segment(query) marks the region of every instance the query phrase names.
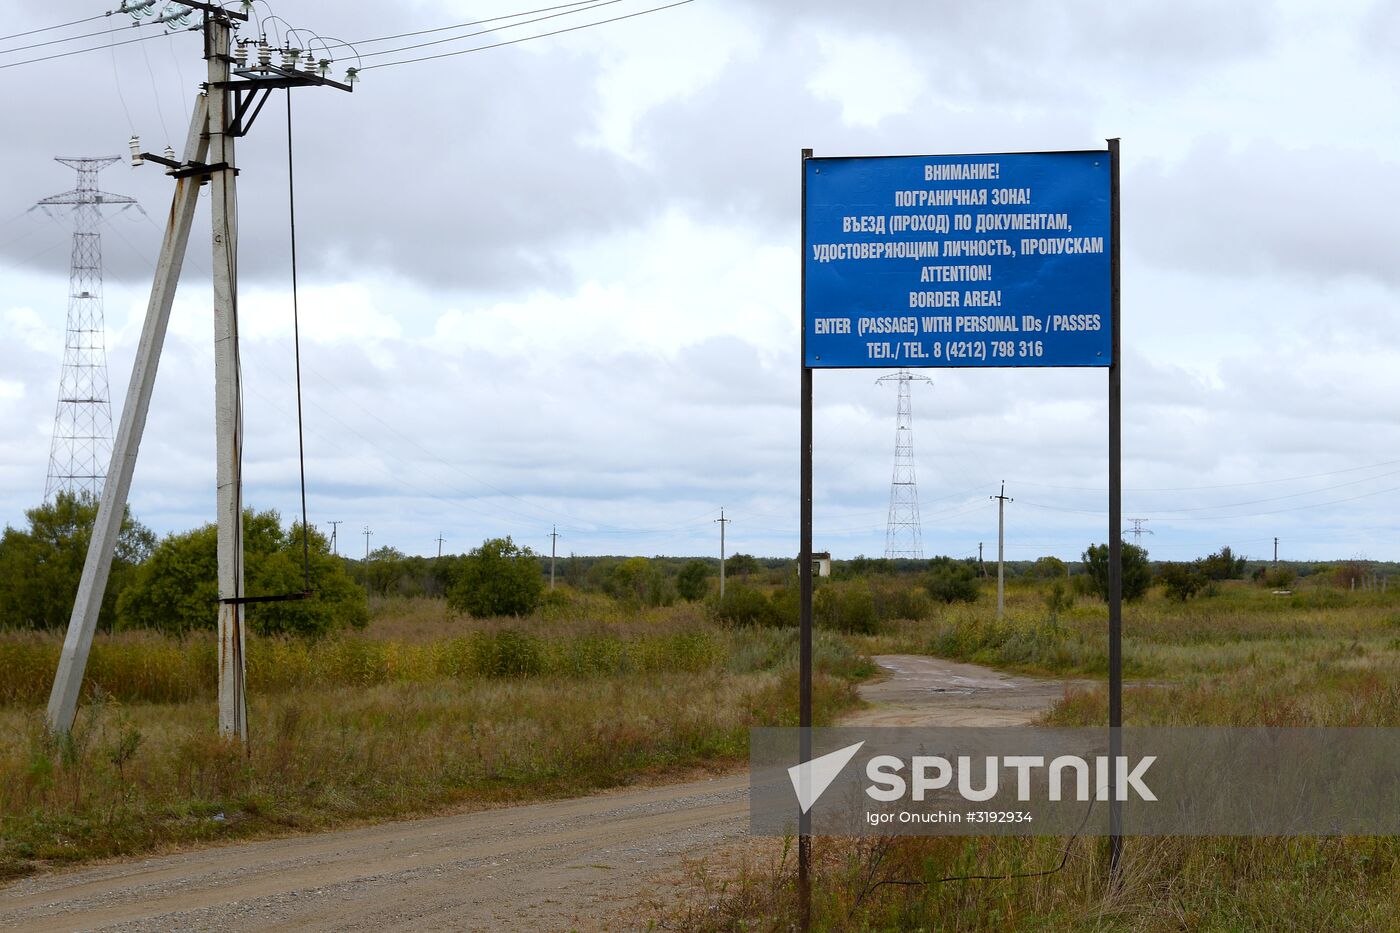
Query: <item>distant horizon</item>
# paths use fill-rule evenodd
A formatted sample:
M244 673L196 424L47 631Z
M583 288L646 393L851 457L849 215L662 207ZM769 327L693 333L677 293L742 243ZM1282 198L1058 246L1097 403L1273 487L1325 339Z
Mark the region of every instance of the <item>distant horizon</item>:
M607 553L593 554L572 553L557 555L557 561L562 562L571 557L592 560L616 559L623 560L640 557L650 560L664 560L677 561L700 560L718 564L720 557L712 554L637 554ZM1277 562L1279 566L1294 569L1298 567L1337 566L1353 562L1375 567L1400 569L1400 561L1389 561L1350 557L1286 559L1281 557ZM798 558L736 552L725 556L727 560L742 555L765 564L795 563ZM1236 554L1236 559L1244 558L1246 568L1275 565L1272 557L1259 558ZM1183 560L1154 558L1148 550L1149 564L1181 563L1207 557L1212 552ZM1033 566L1037 559L1018 558L1005 560L1006 567L1027 568ZM953 555L931 555L924 558L894 558L889 560L918 564ZM1070 568L1083 568L1082 556L1071 559L1053 555L1040 555L1061 560ZM845 558L832 555L833 562L848 563L857 559L886 560L865 555L856 555ZM405 558L438 559L438 554L412 554L403 552ZM363 562L365 557L341 552L338 556L357 562ZM469 551L445 552L441 558L463 557ZM548 561L550 557L549 553L532 550L532 556ZM993 574L997 560L993 558L983 561ZM955 561L976 563L976 558L952 557Z

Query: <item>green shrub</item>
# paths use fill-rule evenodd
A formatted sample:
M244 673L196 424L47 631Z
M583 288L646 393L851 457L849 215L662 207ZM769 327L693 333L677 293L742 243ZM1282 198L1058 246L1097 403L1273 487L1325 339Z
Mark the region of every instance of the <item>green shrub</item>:
M888 599L883 607L877 607L882 620L900 619L917 620L927 618L932 612L932 602L926 590L921 587L901 587L892 594L892 598Z
M1051 621L1057 620L1060 614L1070 608L1073 604L1073 598L1063 580L1055 579L1046 595L1045 601L1048 614Z
M1171 599L1184 602L1205 588L1211 580L1196 565L1185 563L1168 563L1162 567L1159 575L1166 596Z
M794 579L790 584L773 591L770 596L770 601L774 614L774 624L781 627L798 627L800 619L800 591Z
M1146 550L1139 546L1123 542L1121 555L1122 598L1126 601L1141 599L1151 586L1151 571ZM1085 565L1088 590L1107 602L1109 585L1109 547L1106 543L1091 546L1081 555Z
M456 574L446 596L449 609L476 617L526 615L532 612L540 601L544 583L538 562L531 549L519 547L508 537L489 539L459 562Z
M99 504L89 493L75 494L60 491L52 501L25 512L30 529L23 531L7 526L0 537L0 625L14 628L55 629L68 625ZM115 620L117 598L155 546L155 536L131 516L128 508L122 523L99 617L99 626L110 631Z
M1256 581L1268 589L1285 589L1291 587L1298 576L1293 569L1286 567L1261 567L1255 576Z
M1200 572L1213 581L1236 579L1243 575L1246 559L1242 557L1235 557L1230 546L1224 546L1219 551L1197 561Z
M967 563L956 561L949 557L940 556L930 560L930 570L925 576L925 590L932 599L950 604L956 602L974 602L978 597L979 591L975 569Z
M872 634L878 630L878 620L873 596L869 584L861 580L848 583L822 586L814 595L813 606L814 625L818 627L859 634Z
M780 624L780 616L774 604L761 591L736 584L727 587L724 597L716 602L714 613L717 620L723 624L731 626L745 626L760 625L775 626Z
M698 601L704 598L708 591L708 583L709 569L703 561L697 560L690 560L680 571L676 580L676 587L680 597L690 601Z
M117 602L117 622L120 629L152 629L176 636L217 626L217 527L209 524L191 531L167 535L138 569ZM306 543L312 596L305 599L247 605L245 612L250 631L262 635L284 634L318 638L341 628L362 628L369 622L365 594L348 576L341 561L330 553L328 540L313 528ZM302 526L295 524L284 531L277 511L254 512L250 508L243 515L245 590L249 596L304 593L307 581L303 556Z
M651 607L668 606L674 603L676 593L674 586L651 560L643 557L632 557L611 566L603 580L602 587L606 593L623 604L632 607L647 606Z

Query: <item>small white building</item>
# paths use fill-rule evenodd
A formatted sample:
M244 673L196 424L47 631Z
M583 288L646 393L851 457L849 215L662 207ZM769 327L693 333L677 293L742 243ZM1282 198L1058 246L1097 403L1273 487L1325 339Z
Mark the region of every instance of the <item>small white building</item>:
M812 570L815 575L819 577L829 577L831 573L832 558L829 552L812 552Z

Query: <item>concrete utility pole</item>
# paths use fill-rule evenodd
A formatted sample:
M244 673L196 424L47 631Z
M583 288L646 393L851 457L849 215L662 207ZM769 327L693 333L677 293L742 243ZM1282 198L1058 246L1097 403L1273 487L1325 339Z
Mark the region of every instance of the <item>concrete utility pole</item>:
M444 544L445 540L441 532L436 540L438 547L437 555L439 559L442 557L442 545Z
M998 500L998 566L997 589L997 618L1001 619L1004 614L1004 511L1005 503L1015 500L1005 496L1005 484L1003 479L1000 495L988 497Z
M978 556L979 572L981 577L985 578L986 574L983 556L983 542L979 542L978 547Z
M124 9L135 17L153 16L155 22L183 24L196 11L203 13L203 56L207 63L207 83L196 99L186 144L180 162L169 149L164 157L140 151L139 137L130 140L133 166L149 161L166 166L176 183L169 219L111 460L47 712L48 727L55 732L70 731L140 445L172 303L182 267L201 183L209 183L212 222L215 358L215 376L219 709L219 731L223 737L244 742L247 734L244 662L243 604L287 597L246 597L243 592L242 509L239 463L242 421L237 344L237 247L234 139L246 134L273 90L326 85L349 91L351 87L321 77L309 52L305 69L299 68L300 50L282 49L283 65L274 66L265 39L256 43L257 62L248 63L246 42L231 55L233 23L247 21L248 15L214 3L184 0L155 12L153 3Z
M370 551L370 538L373 533L369 526L365 525L362 533L365 538L365 557L366 563L369 559Z
M338 525L344 522L342 520L328 522L332 527L332 534L330 538L330 545L332 548L333 554L338 556L337 539Z
M551 539L550 585L550 591L554 590L555 586L555 568L557 540L559 536L557 529L557 525L552 526Z
M241 448L243 433L236 311L235 257L237 253L235 139L229 131L230 99L228 88L232 24L224 17L210 16L206 25L209 101L208 132L211 164L223 166L210 174L210 204L213 228L212 272L214 301L217 522L219 721L220 735L247 741L246 711L244 605L238 601L244 594L243 540L241 486Z
M1276 535L1273 539L1273 568L1277 571L1278 561L1278 547L1279 539Z
M156 372L197 203L201 178L194 175L177 176L168 225L157 261L151 292L102 494L46 714L48 728L55 733L66 733L72 728L84 674L127 499L155 381ZM201 93L196 99L183 156L185 165L203 165L209 143L204 131L207 118L207 96Z
M714 520L720 524L720 558L719 591L721 601L725 594L725 525L731 521L724 517L724 510L722 506L721 511L721 518Z

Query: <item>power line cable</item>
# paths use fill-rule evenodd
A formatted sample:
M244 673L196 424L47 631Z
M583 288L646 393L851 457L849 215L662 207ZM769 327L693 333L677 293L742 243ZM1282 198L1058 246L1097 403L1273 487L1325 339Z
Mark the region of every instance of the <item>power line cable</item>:
M466 28L507 19L511 19L573 7L588 6L598 0L577 0L575 2L529 10L445 26L386 36L360 40L353 42L335 42L334 46L350 46L354 47L405 38L409 38L462 28Z
M128 105L121 87L121 80L113 40L109 40L110 55L113 73L113 85L128 123L132 137L137 135L135 126Z
M13 225L14 231L10 237L0 241L0 253L21 240L26 239L34 235L32 224L19 224L18 221L29 219L30 209L24 209L0 223L0 230L7 229ZM51 221L55 219L46 213L42 215Z
M152 90L152 95L157 111L159 121L165 136L165 140L168 146L173 140L164 117L163 108L161 104L161 91L157 84L147 48L143 45L141 50L147 68Z
M1311 503L1279 509L1269 510L1232 515L1212 516L1179 516L1175 518L1164 519L1164 521L1213 521L1260 517L1316 508L1356 501L1391 492L1400 491L1400 486L1395 486L1347 497L1315 503Z
M361 411L368 414L403 441L417 448L439 464L483 485L504 496L515 499L532 508L539 508L532 503L498 488L457 468L442 458L437 456L407 435L396 430L391 424L363 407ZM382 451L383 445L372 439L324 407L312 401L310 405L323 415L366 443ZM404 482L399 474L386 470L386 475L392 480L409 489L439 501L463 508L460 499L447 498L433 494L421 487ZM523 520L534 522L542 520L538 515L528 515L508 508L503 510ZM484 518L499 519L499 512L489 512L476 509L466 509ZM313 432L324 442L330 442L331 446L346 453L352 452L318 432ZM318 377L326 384L332 387L336 385L310 367L303 367L307 372ZM140 255L149 267L155 268L152 261L127 240L127 245ZM264 374L283 382L282 377L257 367ZM143 212L143 216L154 229L159 230L149 216ZM44 248L44 252L56 248L59 244L55 243ZM202 272L207 272L196 262L190 262ZM259 396L269 402L273 401L258 391ZM481 499L479 495L462 498ZM581 520L580 524L594 524ZM553 514L545 512L546 519ZM277 406L285 415L289 413Z
M183 70L179 56L175 54L173 43L167 43L166 47L176 71L178 82L178 86L182 92L186 89L185 80L183 76ZM189 98L182 93L179 98L182 102L182 109L187 124L191 116L191 106L188 102ZM173 36L175 33L167 33L167 36Z
M1149 492L1179 492L1248 487L1275 484L1338 475L1400 464L1400 460L1390 460L1367 465L1309 474L1263 480L1209 485L1166 487L1125 487L1123 491L1136 493ZM1017 484L1036 487L1072 491L1101 492L1103 487L1089 487L1058 485L1033 482L1028 480L1015 480Z
M94 51L99 51L160 38L171 33L161 32L105 45L94 46L10 63L0 64L0 69L5 69L68 57ZM182 30L174 30L171 32L190 31L197 31L199 27L192 27Z
M1174 513L1208 511L1286 500L1354 486L1393 476L1400 475L1400 471L1392 471L1348 482L1295 493L1225 504L1171 509L1153 509L1154 513L1170 514Z
M837 528L827 528L817 522L814 527L815 534L826 536L852 536L862 534L882 534L885 530L884 526L875 524ZM946 521L975 513L990 508L990 503L979 503L970 507L948 513L932 513L932 517L936 517ZM751 527L749 530L755 533L764 533L778 535L794 535L798 532L795 526L781 528L765 527Z
M1347 488L1385 478L1400 475L1400 469L1347 482L1294 493L1257 499L1190 507L1174 508L1156 508L1152 510L1156 513L1169 515L1181 513L1224 510L1297 498ZM1086 510L1040 504L1036 507L1055 510L1076 512L1083 511L1095 514L1104 514L1102 510Z
M703 520L707 520L714 509L710 509L701 515L677 524L645 529L610 526L583 519L570 519L590 534L615 535L633 535L637 536L666 534L689 527L694 527ZM296 386L298 404L297 413L301 470L303 524L306 528L308 511L306 503L303 422L301 407L299 336L296 275L295 248L293 244L293 271L294 339L296 347L298 378ZM463 508L460 501L434 494L423 488L404 482L401 476L390 471L388 475L401 485L435 500ZM411 438L397 431L387 422L369 413L402 439L416 447L443 465L451 468L451 464L426 449ZM314 407L366 442L374 443L365 435L313 402ZM515 499L532 508L538 508L533 503L493 486L475 477L469 477L505 496ZM293 241L295 240L294 193L293 185L289 182L289 210ZM126 246L149 266L153 267L152 261L134 246L123 232L121 238ZM498 514L469 508L465 510L486 518L496 519ZM529 521L539 521L538 517L507 509L519 518ZM239 365L239 393L242 394L241 359ZM153 221L143 211L143 217L156 229ZM44 247L45 252L60 244L55 243ZM255 390L256 394L268 401L273 401ZM318 437L325 439L324 435L316 432ZM338 445L333 444L337 449L345 450ZM109 227L116 228L104 219Z
M1162 519L1165 522L1204 521L1224 521L1267 516L1340 504L1368 498L1390 492L1400 491L1400 485L1371 491L1353 496L1278 509L1225 515L1179 515ZM1100 516L1106 514L1106 510L1079 509L1031 502L1022 500L1022 504L1045 510ZM1225 509L1234 508L1250 503L1236 503L1212 507L1212 509ZM1278 497L1271 500L1254 500L1258 502L1273 501L1287 497ZM1328 489L1335 489L1354 484L1342 484ZM1316 490L1312 492L1320 492L1328 490ZM1164 510L1154 510L1160 513Z
M537 515L527 515L511 509L505 509L518 517L533 521L564 519L573 520L567 516L558 516L553 513L545 512L528 500L502 489L448 461L431 451L409 435L398 430L393 424L381 417L368 407L361 407L360 411L373 419L398 438L421 452L445 468L487 488L500 495L520 502L530 508L539 510L543 516ZM308 365L307 372L318 378L327 385L335 388L335 383Z
M416 449L447 470L481 485L503 497L514 500L540 514L531 515L506 507L501 507L503 511L529 521L556 521L561 524L571 523L578 528L587 524L592 532L625 534L652 533L666 529L637 529L610 525L582 519L562 513L549 511L531 501L493 484L467 471L437 454L377 414L370 408L361 406L359 411L373 419L401 441ZM312 367L307 365L305 371L330 387L335 388L337 384ZM353 432L368 442L373 443L358 432ZM485 498L481 494L471 498Z
M623 0L596 0L589 5L552 13L534 18L451 37L395 48L362 53L363 58L387 55L454 42L547 20L580 13L621 2ZM516 17L499 17L495 19L512 18Z
M466 502L481 500L482 495L445 496L406 480L404 470L392 470L380 463L386 481L428 499L439 502L486 520L500 522L503 512L518 519L534 523L541 520L538 516L525 514L512 509L497 506L492 510L471 506ZM622 528L606 525L592 520L570 518L575 527L590 534L608 536L644 536L666 534L674 529L664 528ZM383 444L360 431L330 410L312 400L308 403L322 415L382 454L384 450ZM312 433L323 443L346 454L355 453L333 438L313 429ZM284 414L291 415L274 400L254 388L254 393ZM533 508L534 504L508 493L502 493L507 497L516 499ZM259 371L280 381L281 377L259 367ZM428 452L429 456L445 466L451 466ZM394 457L401 465L409 463ZM482 482L464 473L477 482ZM307 372L315 372L306 367Z
M488 50L567 33L659 12L688 4L695 0L678 0L672 3L610 18L525 37L452 52L442 53L435 55L365 66L361 71L427 61Z
M152 24L135 22L127 25L107 30L103 30L36 43L4 49L0 49L0 54L6 54L34 49L99 36L110 35L131 30L143 26Z
M23 37L49 31L66 28L110 16L111 11L66 23L43 27L4 36L0 36L0 41L7 41L11 39Z

